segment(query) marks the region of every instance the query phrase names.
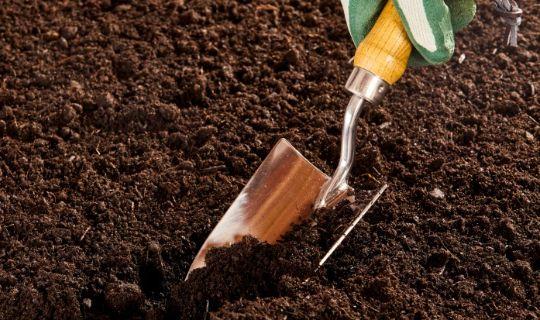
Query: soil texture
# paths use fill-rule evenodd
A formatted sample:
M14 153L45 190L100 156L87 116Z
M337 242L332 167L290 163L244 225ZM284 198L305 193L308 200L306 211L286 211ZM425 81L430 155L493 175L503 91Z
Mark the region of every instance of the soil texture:
M519 1L524 13L517 50L500 46L504 28L488 0L479 1L477 18L457 36L456 54L446 65L408 70L380 106L366 110L360 122L356 160L350 183L359 202L316 213L274 246L247 239L230 248L211 251L207 268L196 270L185 283L183 279L199 247L276 141L285 137L320 169L330 174L338 159L342 112L350 95L342 88L352 68L348 61L354 52L338 0L148 0L30 1L3 0L0 11L0 319L356 319L360 318L405 319L538 319L540 315L540 109L540 7L535 0ZM379 186L386 181L388 190L322 269L315 268L318 261Z

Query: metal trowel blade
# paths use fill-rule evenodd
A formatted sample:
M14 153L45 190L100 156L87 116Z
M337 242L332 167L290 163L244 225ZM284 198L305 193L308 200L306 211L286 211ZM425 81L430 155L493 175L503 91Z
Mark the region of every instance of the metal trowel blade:
M274 243L278 240L296 223L310 215L313 210L316 199L321 189L330 178L312 164L285 139L281 139L270 152L205 241L190 267L188 274L193 270L204 266L206 254L210 248L227 246L240 241L243 237L248 235L265 242ZM336 197L334 203L344 197Z

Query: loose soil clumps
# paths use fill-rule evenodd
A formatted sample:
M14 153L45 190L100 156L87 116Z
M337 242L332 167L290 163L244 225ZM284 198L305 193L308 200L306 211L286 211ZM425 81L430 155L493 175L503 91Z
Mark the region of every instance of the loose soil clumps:
M384 181L390 188L323 268L316 270L316 263L354 216L356 208L348 204L317 213L274 246L248 239L234 246L210 252L208 268L195 271L186 282L182 281L201 244L279 137L287 138L313 163L329 174L337 164L342 112L350 95L342 89L352 67L348 62L354 51L338 1L266 0L115 1L3 1L0 7L0 278L0 319L161 319L172 318L215 319L502 318L536 319L540 311L540 169L539 44L540 7L532 0L519 3L525 12L517 49L499 47L503 27L488 1L479 1L478 15L469 27L458 35L455 57L446 65L409 70L380 106L366 110L359 124L356 160L350 181L359 205L364 203Z

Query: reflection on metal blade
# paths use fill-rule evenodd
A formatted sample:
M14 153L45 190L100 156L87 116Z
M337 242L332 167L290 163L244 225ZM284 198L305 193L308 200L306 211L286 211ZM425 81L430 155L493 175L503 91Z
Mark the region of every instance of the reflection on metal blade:
M296 223L307 216L312 212L315 201L322 187L329 177L322 172L301 155L287 140L281 139L275 146L259 167L204 243L193 262L189 271L204 266L205 255L210 248L215 247L228 246L239 241L245 236L249 235L262 241L274 243Z

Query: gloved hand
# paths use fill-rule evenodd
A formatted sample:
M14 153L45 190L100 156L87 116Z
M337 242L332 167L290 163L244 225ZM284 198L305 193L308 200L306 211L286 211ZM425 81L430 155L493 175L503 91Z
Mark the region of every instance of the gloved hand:
M449 60L453 54L455 45L454 40L454 34L465 26L473 19L476 9L475 0L388 0L393 1L400 16L409 38L413 45L414 49L409 59L409 66L420 66L443 63ZM372 28L387 0L345 0L341 0L349 30L356 46L360 43Z

